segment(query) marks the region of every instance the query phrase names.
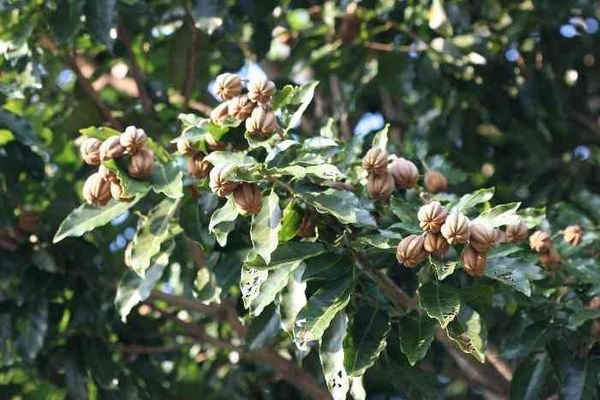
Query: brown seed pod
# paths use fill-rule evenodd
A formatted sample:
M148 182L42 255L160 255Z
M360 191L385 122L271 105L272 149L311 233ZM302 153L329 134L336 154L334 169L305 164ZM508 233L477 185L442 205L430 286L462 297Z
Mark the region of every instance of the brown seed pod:
M564 240L570 244L572 246L578 246L581 241L583 234L583 229L578 225L570 225L564 229L563 236L564 234Z
M589 301L585 307L585 308L590 309L600 309L600 296L596 296L589 300Z
M249 100L248 95L243 95L232 98L228 103L228 114L233 117L237 119L242 120L248 118L251 114L256 104Z
M252 134L261 138L268 138L277 128L277 120L274 112L264 107L255 107L249 118L246 119L245 124L246 130Z
M387 164L388 166L388 153L384 150L380 148L371 148L362 159L362 167L370 174L376 175L388 173Z
M85 182L83 188L83 197L89 204L94 205L105 205L109 201L111 197L110 188L110 183L106 180L101 177L99 173L96 172L89 176Z
M211 111L210 116L211 121L216 125L221 125L228 117L228 103L227 101L220 104Z
M235 167L233 164L223 164L214 167L210 172L210 180L209 185L212 191L221 197L225 197L229 195L239 186L239 182L232 182L227 180L228 175L232 172Z
M188 139L184 138L180 138L176 140L177 149L178 153L182 155L189 156L191 157L197 153L197 149L194 146Z
M224 73L217 76L216 81L216 92L219 97L223 100L228 100L240 94L242 90L242 79L238 75L230 73Z
M140 128L136 128L135 126L128 126L125 130L120 136L120 144L131 154L133 154L143 147L147 139L147 136L144 130Z
M99 165L98 172L101 177L106 180L110 182L118 182L118 179L115 173L111 170L110 170L103 165Z
M101 161L105 161L120 157L125 153L125 149L120 143L120 136L115 135L108 138L103 142L100 147L100 157Z
M461 254L461 263L463 268L466 273L472 276L481 276L485 273L486 265L486 254L484 253L477 252L474 248L469 245L466 245Z
M113 199L120 201L123 194L123 190L121 184L117 182L110 182L110 193Z
M262 194L258 186L252 183L243 182L237 187L233 193L234 201L242 215L251 215L258 214L262 207Z
M276 91L276 87L274 83L263 76L255 79L251 79L248 84L248 98L253 102L259 104L267 104L275 93Z
M396 256L398 262L409 268L414 267L423 261L427 257L427 253L424 247L424 238L420 235L409 235L401 240L397 247Z
M445 221L447 217L447 211L438 201L434 201L421 207L418 212L417 216L420 222L420 227L425 231L436 233L440 232L440 230Z
M389 168L394 180L396 187L403 189L413 188L417 183L419 177L419 173L417 168L414 163L401 157L392 162Z
M212 169L212 165L206 160L204 158L201 154L198 153L193 156L189 157L187 161L187 169L189 174L194 177L198 179L202 179L207 177Z
M441 228L441 233L448 243L452 245L456 244L465 243L468 241L470 233L469 229L469 225L470 221L466 216L461 213L457 212L451 212L447 217L444 223Z
M544 253L550 250L552 246L552 242L549 234L546 232L538 230L532 234L529 238L529 242L530 248L538 253Z
M430 170L425 173L424 180L424 184L427 191L431 193L435 193L442 192L446 191L448 186L446 177L441 173L434 170Z
M498 244L506 242L506 234L503 230L496 228L494 229L495 237L495 244Z
M424 249L428 252L438 257L442 257L445 253L446 254L449 248L449 244L443 236L439 233L435 233L427 232L424 236Z
M36 232L39 226L40 219L39 214L33 211L25 210L20 213L17 225L18 229L22 232L31 234Z
M88 165L93 165L95 166L101 164L100 153L100 148L102 143L99 139L93 138L88 138L83 141L80 147L80 152L83 159Z
M555 270L560 263L561 259L559 254L552 245L547 251L539 254L539 261L541 265L550 270Z
M470 233L469 242L471 246L476 251L480 253L485 253L491 249L495 245L496 241L496 234L493 227L492 227L487 224L480 221L472 221L469 227Z
M209 150L212 151L224 150L227 148L227 144L223 142L217 141L211 134L207 134L204 138L205 142L208 147Z
M151 150L146 148L139 149L139 151L132 155L130 161L128 165L128 169L129 175L134 178L141 179L148 179L152 175L155 163L154 154Z
M527 238L528 230L527 226L521 219L518 223L514 224L510 224L506 226L506 240L509 242L516 243L524 240Z
M370 197L374 199L385 200L389 198L395 187L393 178L391 174L387 173L388 174L374 175L369 175L367 183L367 191Z

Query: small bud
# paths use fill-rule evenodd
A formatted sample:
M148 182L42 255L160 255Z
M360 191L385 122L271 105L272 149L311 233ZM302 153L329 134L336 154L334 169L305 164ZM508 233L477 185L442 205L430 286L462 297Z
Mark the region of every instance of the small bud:
M121 184L117 182L110 182L110 193L113 199L120 201L123 194L123 190Z
M193 156L197 151L193 144L187 139L182 137L178 139L177 138L176 144L178 153L185 156Z
M433 193L443 192L447 190L447 180L445 176L441 173L434 170L430 170L425 173L424 182L425 187L428 192Z
M572 246L578 246L581 241L583 234L583 229L578 225L571 225L567 227L566 227L563 234L564 236L564 240L567 242Z
M106 161L112 159L117 158L123 155L126 149L121 145L120 140L120 136L115 135L108 138L101 144L100 149L100 161Z
M394 180L396 187L403 189L413 188L417 183L419 177L419 173L416 165L412 162L401 157L392 162L389 168Z
M115 173L111 170L107 168L103 165L99 165L98 172L101 177L106 180L110 182L118 182L118 179Z
M251 114L256 104L249 100L248 95L243 95L232 98L228 103L228 114L236 119L241 120L248 118Z
M469 227L470 233L469 243L472 248L476 251L480 253L485 253L491 249L495 245L496 241L496 236L495 232L493 228L487 224L480 221L472 221Z
M259 188L255 184L243 182L237 187L233 193L234 201L242 215L251 215L258 214L262 207L262 194Z
M216 125L221 125L228 117L228 102L223 102L213 109L210 114L210 118L212 122Z
M362 163L362 167L370 174L376 175L388 173L387 167L388 163L388 154L386 151L379 148L371 148L366 154L363 158Z
M101 177L99 173L94 173L88 177L84 184L83 189L83 197L89 204L94 205L105 205L109 201L111 197L110 188L110 183L106 180Z
M440 202L434 201L421 207L418 212L417 216L420 222L420 227L425 231L436 233L440 232L440 230L445 221L447 217L447 210L441 206Z
M274 83L263 76L255 79L251 79L248 85L248 97L252 102L260 104L267 104L275 93L276 91L276 87Z
M36 232L38 228L40 219L39 214L33 211L26 210L21 213L19 217L17 226L20 231L31 234Z
M427 232L424 236L424 244L423 246L426 251L438 257L442 257L445 253L446 254L449 248L449 244L443 236L439 233L435 233Z
M250 117L246 119L245 126L247 131L261 138L268 138L277 128L277 120L274 112L263 107L256 107L252 112Z
M83 141L80 147L80 152L83 159L88 165L98 165L101 163L100 154L100 148L102 143L99 139L93 138L88 138Z
M387 173L388 174L374 175L369 175L367 183L367 191L370 197L376 199L385 200L389 198L395 187L393 178L391 174Z
M552 245L547 251L539 254L539 261L541 265L550 270L555 270L558 265L559 265L560 261L560 256L556 250Z
M206 178L209 174L211 170L212 166L200 153L188 158L187 163L187 168L190 175L198 179Z
M530 248L538 253L544 253L548 251L552 246L552 242L550 236L547 232L541 231L538 230L532 234L529 238L529 242Z
M240 94L242 90L242 80L238 75L230 73L224 73L217 76L216 81L216 92L219 97L223 100L228 100Z
M427 254L426 250L424 248L424 238L420 235L409 235L401 240L397 247L396 256L398 262L410 268L414 267L420 263L426 258Z
M521 220L515 224L511 224L507 225L506 230L506 240L509 242L516 243L524 240L527 238L528 230L527 225Z
M481 276L485 273L486 265L486 254L484 253L477 252L474 248L469 245L466 245L461 254L461 263L464 270L468 275L474 276Z
M444 223L441 228L441 233L448 243L452 245L456 244L465 243L468 241L470 233L469 228L469 220L466 216L461 213L457 212L452 212L446 219Z
M210 181L209 185L212 191L221 197L225 197L229 195L238 187L239 183L237 182L232 182L227 180L228 174L232 172L234 168L234 164L223 164L215 167L210 171Z
M128 126L125 130L120 136L120 143L130 154L134 154L143 147L147 139L147 135L143 129L137 128L134 126Z
M150 150L146 148L142 148L136 153L132 155L129 163L128 168L129 175L134 178L141 179L147 179L152 175L155 163L154 157L154 153Z

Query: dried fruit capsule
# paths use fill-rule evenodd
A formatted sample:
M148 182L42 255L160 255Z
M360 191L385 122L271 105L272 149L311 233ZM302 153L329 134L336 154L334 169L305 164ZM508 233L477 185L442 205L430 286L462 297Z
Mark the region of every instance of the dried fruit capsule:
M466 245L461 254L461 263L463 268L466 273L472 276L481 276L485 273L486 263L486 257L485 253L477 252L474 248L469 245Z
M118 179L115 173L111 170L107 168L103 165L99 165L98 172L101 177L106 180L110 182L118 182Z
M260 104L266 104L269 102L276 91L276 87L274 83L263 76L255 79L251 79L248 85L248 97L252 102Z
M177 147L177 151L182 155L188 156L192 156L196 154L197 151L193 144L187 139L185 138L179 138L176 143Z
M106 161L112 159L117 158L123 155L126 149L121 145L120 140L120 136L115 135L108 138L103 142L100 147L100 157L101 161Z
M262 207L262 194L259 188L255 184L243 182L237 187L233 193L234 201L242 215L249 215L258 214Z
M439 233L435 233L427 232L424 236L424 244L423 246L426 251L438 257L442 257L445 253L446 254L449 248L449 244L443 236Z
M99 173L96 172L88 177L84 184L83 189L83 197L89 204L94 205L105 205L109 201L111 197L110 188L110 182L102 178Z
M506 226L506 241L514 243L519 242L527 238L528 230L527 226L521 219L518 223L514 224L510 224Z
M389 174L373 175L369 175L367 183L367 192L371 198L384 200L389 198L395 187L393 177Z
M418 212L417 216L420 222L420 227L425 231L436 233L440 232L440 230L445 221L447 217L447 210L441 206L440 202L434 201L421 207Z
M554 271L559 264L560 262L560 256L556 250L552 245L547 251L539 254L539 260L540 264L546 268Z
M566 227L563 234L564 236L564 240L567 242L572 246L578 246L581 241L583 234L583 229L578 225L571 225L567 227Z
M95 166L101 164L100 152L100 148L102 143L99 139L93 138L88 138L83 141L80 147L80 152L83 159L87 164Z
M114 182L110 182L110 193L113 199L117 200L121 200L122 194L123 196L123 191L122 187L120 183Z
M242 90L242 79L238 75L230 73L224 73L217 76L215 89L218 96L223 100L228 100L240 94Z
M210 116L211 121L216 125L221 125L228 117L228 102L225 102L220 104L211 111Z
M539 253L544 253L548 251L552 246L550 235L546 232L538 230L532 234L529 238L529 244L531 249Z
M442 192L446 191L448 186L446 177L441 173L434 170L430 170L425 173L424 180L424 185L427 191L431 193L435 193Z
M496 228L494 229L495 237L495 244L498 244L506 242L506 235L504 231L500 229Z
M249 118L246 119L245 126L247 131L261 138L268 138L277 128L277 120L274 112L264 107L256 107L252 112Z
M209 174L211 170L212 166L202 155L198 153L193 156L188 158L187 163L187 168L190 175L194 177L199 179L206 178Z
M246 119L250 116L252 112L255 107L255 103L250 100L247 95L243 95L232 98L228 103L228 114L233 117L240 120Z
M389 168L394 180L396 187L403 189L413 188L417 183L419 176L418 169L414 163L401 157L392 162Z
M234 164L223 164L215 167L210 171L210 181L209 185L212 191L221 197L225 197L231 194L240 184L237 182L228 181L228 175L232 172L234 168Z
M147 136L144 130L140 128L136 128L135 126L128 126L125 130L120 136L120 144L131 154L133 154L142 148L147 139Z
M469 242L471 246L476 251L480 253L484 253L488 251L495 245L496 241L496 236L495 232L493 228L487 224L480 221L472 221L469 227L470 233Z
M149 178L152 174L155 165L154 154L152 151L146 148L139 149L139 151L132 155L130 161L128 165L128 169L129 175L135 178L141 179L145 179Z
M440 230L443 237L447 240L449 244L453 245L455 244L466 243L469 238L470 233L469 230L469 220L466 216L461 213L457 212L452 212L446 219Z
M424 248L424 238L420 235L409 235L401 240L397 247L396 256L398 262L408 267L414 267L420 263L426 258L427 254L426 250Z
M375 174L375 175L388 173L387 167L388 163L388 153L384 150L380 148L371 148L366 154L363 158L362 163L362 167L370 174Z

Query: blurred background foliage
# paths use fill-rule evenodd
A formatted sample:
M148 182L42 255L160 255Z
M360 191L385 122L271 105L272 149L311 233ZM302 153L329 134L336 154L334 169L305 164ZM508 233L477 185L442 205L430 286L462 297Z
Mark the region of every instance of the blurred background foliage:
M207 0L185 1L97 0L32 1L2 0L0 4L0 265L0 398L196 398L200 393L207 398L284 398L301 396L297 389L274 378L268 367L182 340L165 347L163 337L175 335L171 321L143 318L152 310L145 304L123 325L113 305L114 291L109 278L123 273L123 250L135 233L136 215L127 214L95 234L51 245L51 238L64 216L80 203L80 187L90 170L78 157L78 129L94 125L142 126L154 139L166 144L179 134L178 114L187 111L206 116L218 101L211 95L214 75L238 70L244 77L265 73L279 85L320 80L315 99L296 132L300 137L313 135L333 117L332 127L345 139L366 135L389 122L391 141L398 153L445 172L452 191L465 192L475 188L495 186L498 201L521 201L528 206L547 206L559 227L576 218L597 225L600 220L600 122L600 3L592 0L511 0L295 1ZM180 268L170 268L165 291L174 294L188 293L194 276L186 276L186 246L178 246L173 257ZM463 379L453 377L444 394L464 398L474 396ZM373 372L365 384L376 393L389 393L389 383ZM223 288L237 283L226 271L216 272ZM206 321L219 337L229 325ZM553 362L566 355L553 353Z

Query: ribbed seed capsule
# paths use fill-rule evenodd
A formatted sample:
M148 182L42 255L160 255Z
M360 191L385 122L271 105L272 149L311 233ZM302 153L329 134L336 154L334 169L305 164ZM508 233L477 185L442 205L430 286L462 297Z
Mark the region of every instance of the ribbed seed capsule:
M546 232L538 230L532 234L529 238L529 244L531 249L539 253L544 253L548 251L552 246L552 242L549 234Z
M385 200L389 198L395 187L393 178L392 178L391 174L387 174L375 175L369 175L367 183L367 191L370 198L376 199Z
M242 90L242 79L238 75L230 73L224 73L217 76L216 81L215 89L218 96L223 100L228 100L240 94Z
M128 169L129 175L135 178L140 179L147 179L152 175L155 163L154 154L150 149L145 148L141 148L139 151L132 155L130 161L128 165Z
M444 223L441 228L441 233L448 243L452 245L456 244L465 243L468 241L470 232L469 231L469 220L466 216L461 213L457 212L452 212L447 217Z
M384 150L380 148L371 148L366 154L363 158L362 163L362 167L370 174L376 175L383 174L387 174L388 172L387 165L388 167L388 153Z
M142 148L147 140L147 136L144 130L140 128L136 128L135 126L128 126L125 130L120 136L120 144L131 154L133 154Z
M487 224L480 221L472 221L469 227L470 233L469 242L471 246L476 251L480 253L484 253L488 251L495 245L496 241L496 236L495 232L493 228Z
M249 118L246 119L245 124L246 130L255 136L265 139L269 137L277 128L277 120L274 112L264 107L255 107Z
M441 257L446 254L449 248L449 244L443 236L439 233L435 233L427 232L424 236L424 249L428 252L438 257Z
M193 144L187 139L185 138L180 138L176 141L178 153L182 155L191 156L195 155L197 151Z
M472 276L481 276L485 273L486 265L486 257L485 253L478 252L473 248L469 245L466 245L461 254L461 263L465 272Z
M419 173L416 165L412 162L401 157L392 162L389 168L389 170L393 177L396 187L403 189L413 188L417 183L419 177Z
M424 238L420 235L409 235L401 240L397 247L396 255L398 262L410 268L414 267L420 263L426 258L427 254L424 248Z
M539 254L539 260L540 264L546 268L551 270L555 270L560 263L561 259L559 254L552 245L547 251Z
M214 167L210 173L210 181L209 185L212 191L221 197L225 197L231 194L240 184L237 182L228 181L228 174L232 172L234 168L234 164L223 164Z
M448 186L446 177L441 173L434 170L430 170L425 173L424 180L424 185L427 191L431 193L435 193L442 192L446 191Z
M258 214L262 207L262 194L259 188L255 184L243 182L237 187L233 193L234 201L242 215L251 215Z
M583 234L583 229L578 225L571 225L567 227L566 227L563 234L564 238L564 240L570 244L572 246L578 246L581 241Z
M209 174L211 170L212 166L201 154L198 153L188 158L187 165L188 173L192 176L199 179L206 178Z
M83 159L87 164L95 166L101 164L100 152L100 148L102 143L99 139L93 138L88 138L83 141L80 147L80 152Z
M228 114L236 119L241 120L248 118L252 112L255 107L255 103L250 100L247 95L243 95L232 98L228 103Z
M440 232L440 230L445 221L447 217L447 210L441 206L440 202L434 201L421 207L418 212L417 216L420 222L420 227L425 231L436 233Z
M210 114L210 118L212 122L216 125L221 125L227 118L229 114L228 113L228 102L223 102L213 109Z
M123 155L126 149L121 145L119 136L115 135L108 138L103 142L100 147L100 157L101 161L105 161L117 158Z
M84 184L83 189L83 196L87 203L94 205L105 205L109 201L111 197L110 188L110 183L106 180L101 177L99 173L96 172L88 177Z
M255 79L251 79L248 85L248 97L252 102L260 104L267 104L275 93L276 91L276 87L274 83L265 77L260 77Z
M506 226L506 241L514 243L519 242L524 240L527 238L528 230L527 226L521 219L518 223L514 224L510 224Z

